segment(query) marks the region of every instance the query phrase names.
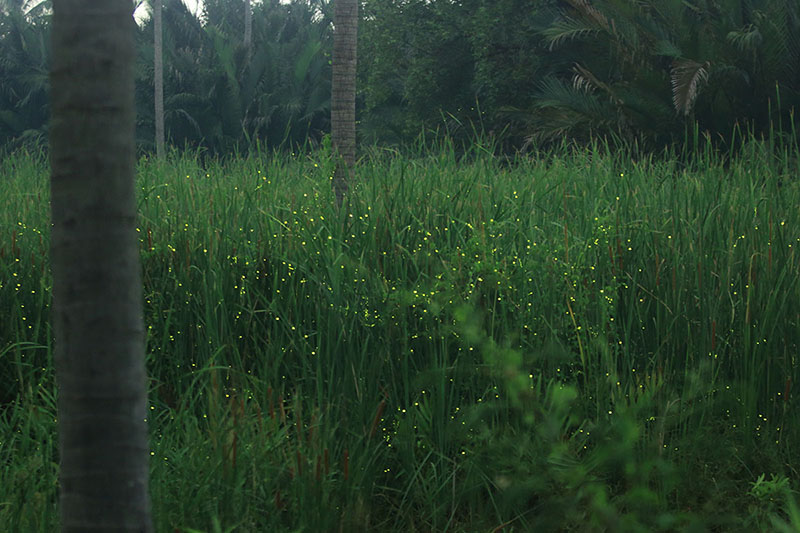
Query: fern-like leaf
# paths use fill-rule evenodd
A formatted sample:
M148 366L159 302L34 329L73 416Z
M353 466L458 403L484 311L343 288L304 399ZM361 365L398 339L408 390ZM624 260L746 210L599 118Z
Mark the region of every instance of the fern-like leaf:
M548 42L550 51L568 41L592 34L598 33L601 29L585 24L583 21L568 18L556 22L541 32L541 34L546 42Z
M710 66L709 62L700 63L690 59L680 59L673 62L671 73L671 80L673 96L673 101L676 111L683 114L684 116L688 116L692 109L696 100L701 84L708 80L708 70Z
M601 11L594 7L592 3L588 0L567 0L567 2L581 14L581 16L590 21L594 24L607 31L613 30L613 20L610 24L608 19Z
M597 78L593 73L581 65L576 63L573 68L574 73L573 80L573 86L576 90L588 92L599 89L606 93L615 105L624 105L624 102L619 98L611 87Z
M756 51L763 41L763 37L759 29L751 24L750 24L739 30L730 31L726 37L727 41L734 45L738 50L745 52L755 53Z

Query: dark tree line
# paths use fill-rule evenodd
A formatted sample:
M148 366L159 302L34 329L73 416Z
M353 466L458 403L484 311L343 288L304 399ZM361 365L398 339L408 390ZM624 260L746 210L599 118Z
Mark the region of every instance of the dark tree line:
M225 153L237 149L243 150L257 140L272 147L303 145L309 138L317 140L330 128L330 50L332 46L332 33L326 5L303 2L285 5L272 0L253 5L250 34L251 45L245 45L244 3L215 0L205 2L201 20L190 12L180 0L166 0L163 7L164 101L166 136L169 144L180 147L202 147L215 153ZM137 34L139 53L137 80L137 138L140 148L150 150L154 139L153 72L153 26L148 19Z
M444 122L451 131L468 134L476 123L486 132L505 132L511 146L575 139L584 142L591 136L611 136L656 147L683 140L687 128L697 127L715 137L729 138L736 123L757 133L782 126L788 130L791 110L800 104L800 4L795 0L524 0L433 0L373 0L366 2L361 58L362 133L369 138L403 140L419 132L421 123L430 128Z
M714 137L728 138L736 124L760 134L773 126L789 130L791 110L800 103L800 4L792 0L419 0L361 0L357 106L361 141L399 144L413 141L423 129L439 129L466 141L477 131L496 136L509 149L568 138L584 141L591 136L613 136L654 146L683 140L686 129L696 126ZM328 0L296 0L286 5L274 0L252 3L252 19L246 22L242 2L208 0L199 19L178 0L165 0L163 9L165 126L168 145L201 147L217 154L246 149L256 141L271 147L316 144L330 129L333 4ZM0 1L0 146L12 147L41 140L47 131L49 2ZM153 109L153 27L149 18L137 30L137 143L140 151L154 151L155 119Z

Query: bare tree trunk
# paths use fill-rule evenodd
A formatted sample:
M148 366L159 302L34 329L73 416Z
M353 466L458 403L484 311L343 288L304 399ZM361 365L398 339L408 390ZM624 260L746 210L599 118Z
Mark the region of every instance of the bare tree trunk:
M162 14L162 0L152 0L153 4L154 32L154 70L155 132L156 154L158 159L163 159L165 148L164 100L163 91L163 37Z
M350 179L355 161L356 131L355 126L355 102L357 50L358 0L335 0L334 9L334 39L332 64L331 139L334 156L338 159L333 179L333 187L338 207L342 205L344 196L349 187L348 183Z
M51 261L53 277L53 322L55 337L55 360L58 391L58 420L60 455L60 519L62 532L152 532L148 486L148 445L146 419L145 339L142 312L142 285L136 232L134 115L134 28L130 0L53 0L51 89L52 115L50 135L51 173Z
M244 34L243 43L247 51L248 57L249 57L251 45L252 45L252 21L251 0L245 0L244 27Z

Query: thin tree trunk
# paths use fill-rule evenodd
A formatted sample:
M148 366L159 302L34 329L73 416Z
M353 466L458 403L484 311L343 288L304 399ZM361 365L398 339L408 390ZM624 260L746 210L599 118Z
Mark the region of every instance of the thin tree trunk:
M334 9L334 37L332 67L331 123L332 130L331 137L333 151L337 162L333 178L333 187L338 207L342 205L344 196L349 187L348 183L350 179L355 161L356 133L355 124L355 102L357 50L358 0L335 0Z
M155 132L156 154L158 159L163 159L165 148L164 102L163 89L163 37L162 14L162 0L153 0L154 32L154 70Z
M247 51L248 57L249 58L250 51L252 43L252 21L251 0L245 0L244 25L244 34L243 43Z
M152 532L148 486L148 445L146 419L145 339L142 312L142 286L136 233L134 115L134 23L129 0L53 0L51 95L52 113L50 140L51 168L51 265L53 277L53 313L60 455L60 519L62 532Z

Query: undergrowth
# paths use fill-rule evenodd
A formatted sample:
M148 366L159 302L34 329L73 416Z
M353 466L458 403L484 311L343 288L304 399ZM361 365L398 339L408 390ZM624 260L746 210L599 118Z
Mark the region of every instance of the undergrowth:
M259 155L217 163L175 152L166 161L140 160L137 176L150 390L151 492L158 531L769 531L798 524L790 493L797 487L797 397L792 386L798 382L800 201L796 152L776 153L753 139L732 160L703 152L687 167L674 158L638 157L603 146L499 162L485 146L459 159L449 145L415 157L375 150L361 161L346 207L336 211L330 189L332 161L324 149L308 156ZM0 530L51 531L57 527L57 419L49 312L51 283L48 260L48 168L41 158L21 153L5 158L0 169L0 310Z

